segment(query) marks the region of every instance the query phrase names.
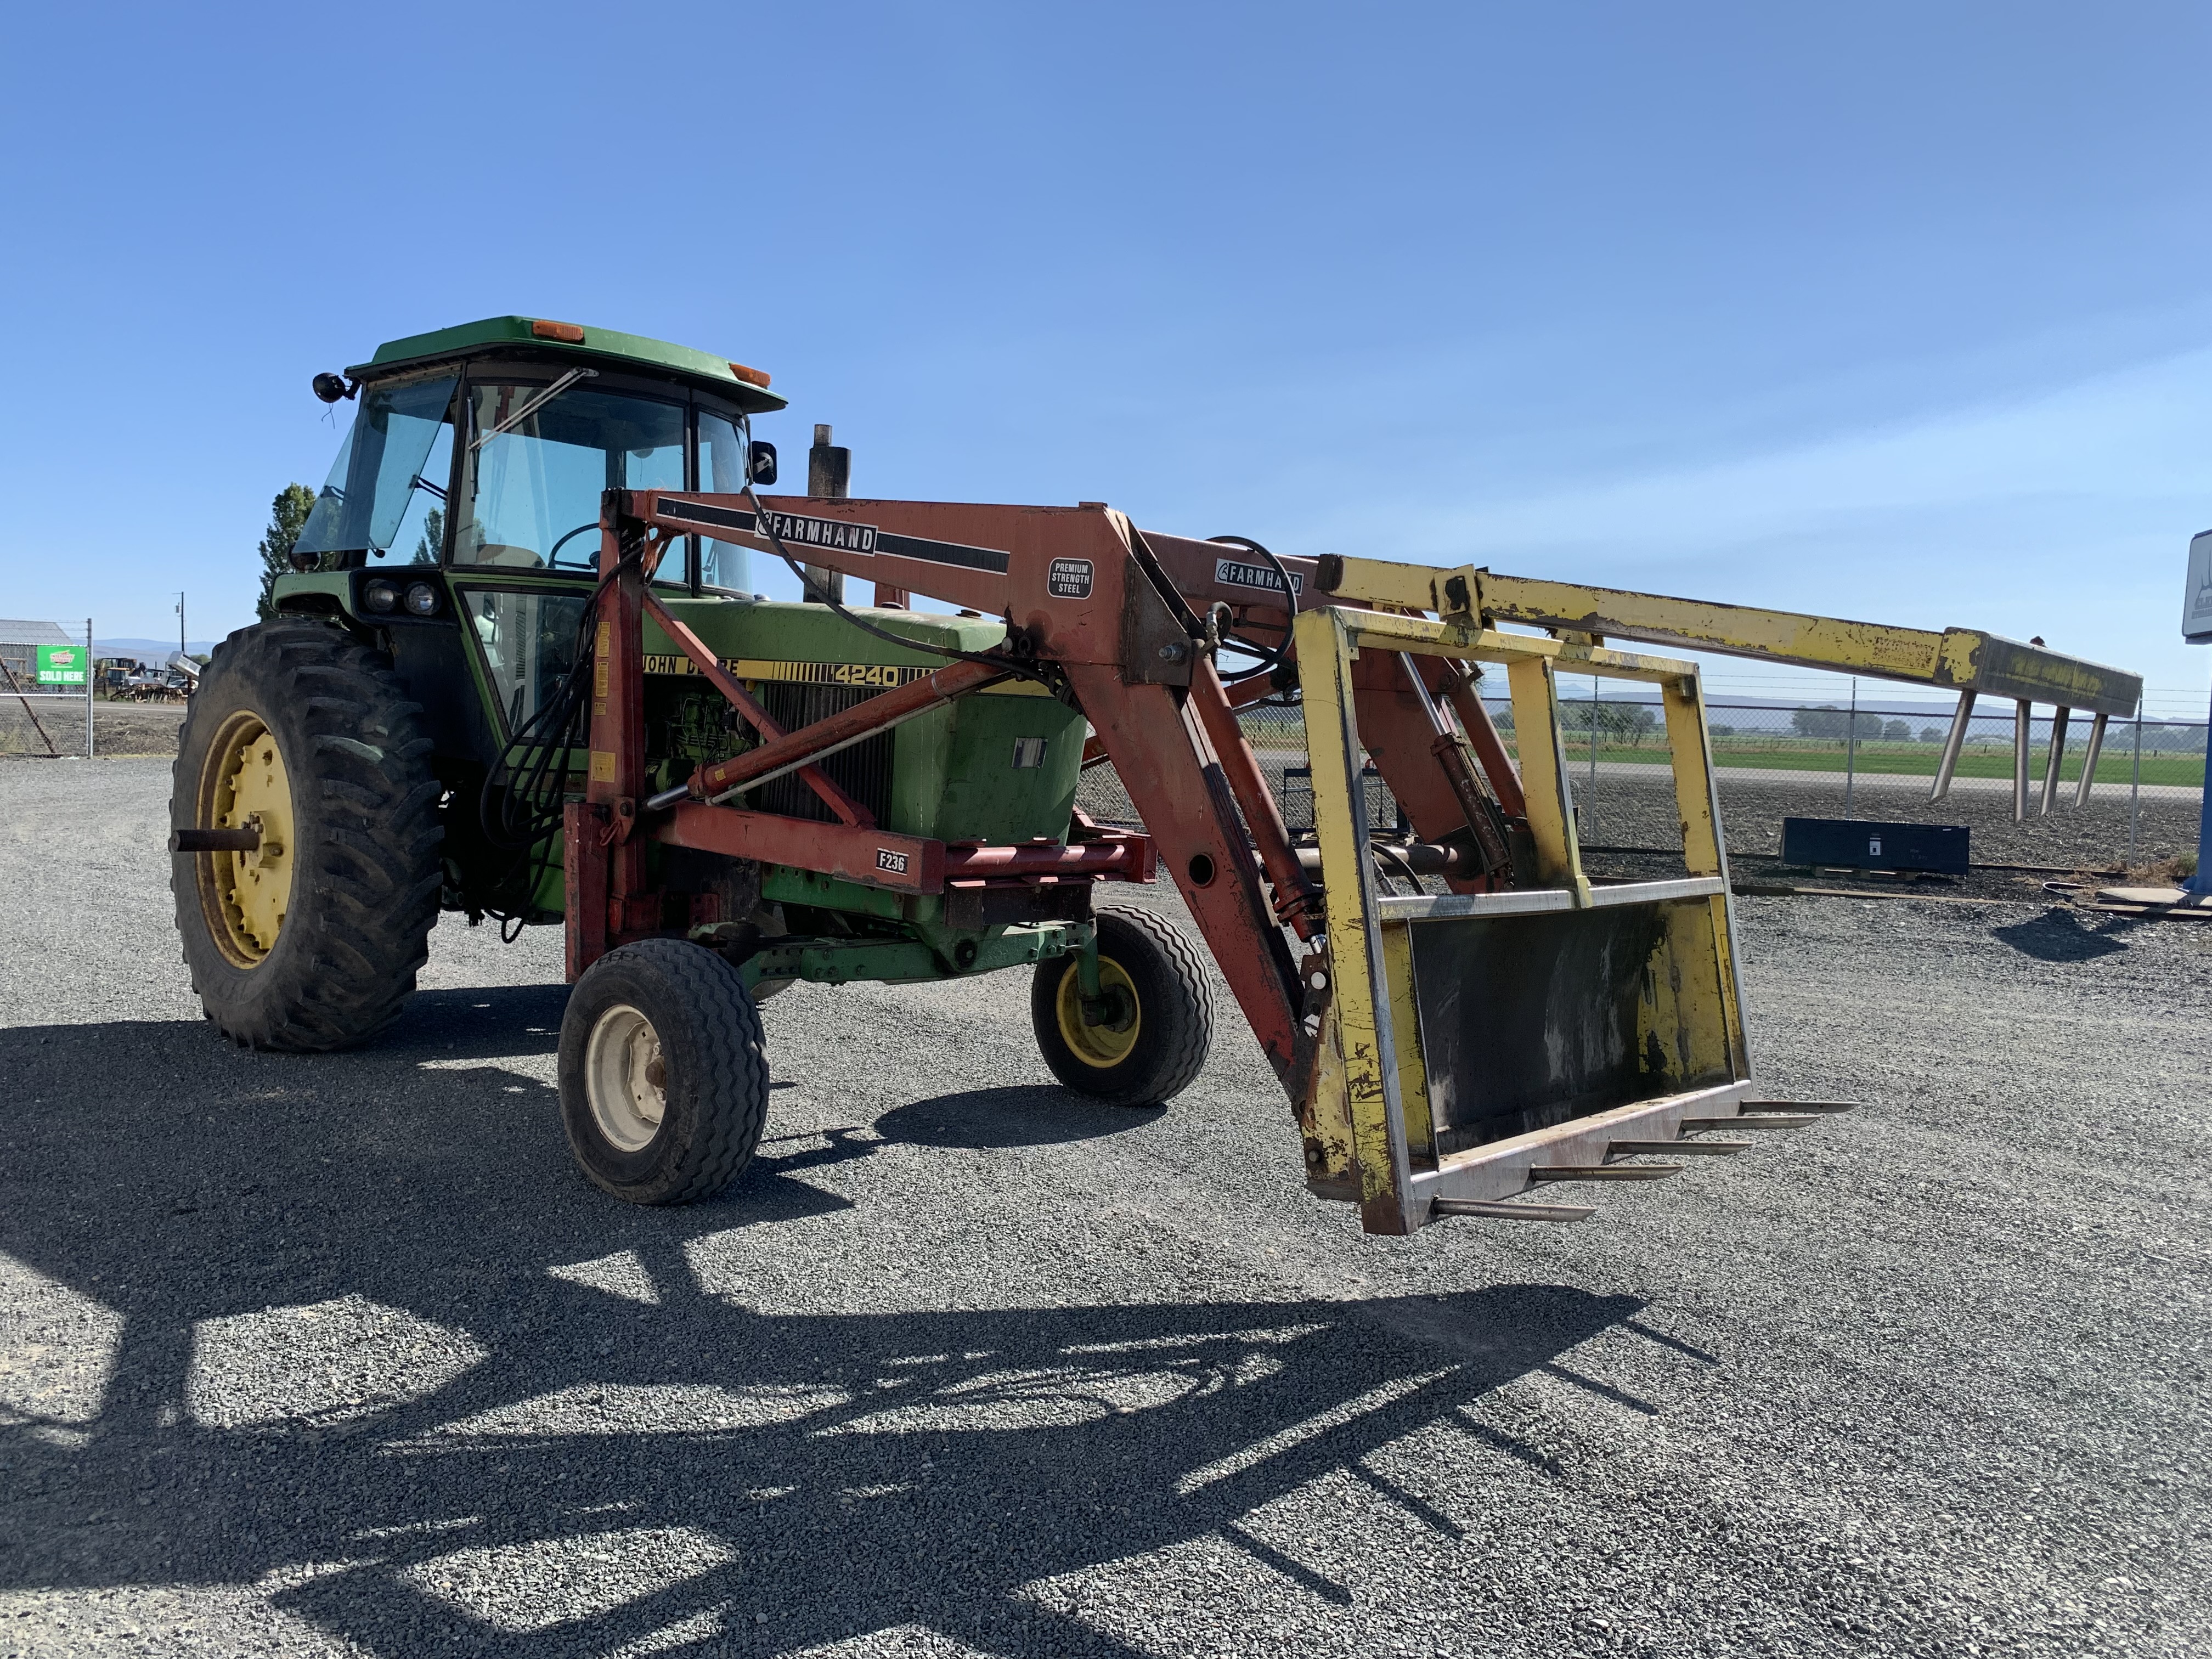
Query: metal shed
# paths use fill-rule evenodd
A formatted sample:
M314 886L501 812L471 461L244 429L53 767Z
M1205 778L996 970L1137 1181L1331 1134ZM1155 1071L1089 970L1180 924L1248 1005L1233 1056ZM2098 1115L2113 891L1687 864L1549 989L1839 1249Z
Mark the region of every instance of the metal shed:
M34 671L35 647L41 645L69 645L83 643L52 622L0 618L0 657L20 685L29 688Z

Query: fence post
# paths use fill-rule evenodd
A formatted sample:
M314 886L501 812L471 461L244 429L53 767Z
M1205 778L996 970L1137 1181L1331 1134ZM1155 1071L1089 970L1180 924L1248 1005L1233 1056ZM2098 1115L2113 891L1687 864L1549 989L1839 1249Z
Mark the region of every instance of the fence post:
M1601 683L1598 677L1592 676L1592 710L1589 737L1590 749L1589 796L1589 823L1583 828L1586 838L1595 839L1595 799L1598 763L1598 751L1597 748Z
M94 694L97 676L94 664L93 620L88 617L86 623L86 702L85 723L86 758L94 758Z
M1844 814L1846 818L1851 817L1855 780L1855 761L1857 734L1856 716L1856 676L1851 676L1850 681L1850 710L1847 718L1847 744L1846 785L1844 805Z
M2184 890L2199 896L2212 895L2212 713L2208 713L2206 761L2200 797L2200 820L2197 867L2193 874L2181 884Z
M2130 868L2137 860L2141 763L2142 744L2142 717L2140 700L2134 726L2133 757L2129 823L2129 836L2126 864Z

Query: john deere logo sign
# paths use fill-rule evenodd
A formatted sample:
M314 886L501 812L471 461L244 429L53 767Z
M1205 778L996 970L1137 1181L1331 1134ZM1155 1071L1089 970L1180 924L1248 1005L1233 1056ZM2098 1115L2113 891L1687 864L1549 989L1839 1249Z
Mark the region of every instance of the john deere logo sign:
M88 654L82 647L62 645L40 645L36 647L35 679L40 685L83 686L88 684Z

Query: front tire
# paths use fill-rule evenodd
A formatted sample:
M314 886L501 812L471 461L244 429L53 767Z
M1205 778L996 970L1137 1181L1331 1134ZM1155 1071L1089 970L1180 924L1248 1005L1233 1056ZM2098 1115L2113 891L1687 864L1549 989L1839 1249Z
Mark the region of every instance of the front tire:
M387 658L325 623L288 620L234 632L214 653L180 729L170 813L173 830L258 828L263 844L252 853L172 854L172 884L184 957L207 1017L234 1041L252 1047L304 1052L339 1048L369 1038L397 1016L424 960L441 887L439 782L430 768L431 743Z
M760 1017L737 970L708 949L680 939L645 939L611 951L587 968L571 992L561 1032L557 1066L563 1124L575 1163L593 1183L619 1199L643 1205L683 1204L709 1198L743 1174L763 1133L769 1088Z
M1202 1071L1210 1047L1214 1012L1211 988L1196 948L1175 925L1146 911L1101 908L1096 915L1104 1006L1097 1020L1085 1018L1077 962L1072 955L1040 963L1032 982L1031 1013L1040 1052L1055 1077L1066 1087L1109 1104L1139 1106L1163 1103L1188 1086Z

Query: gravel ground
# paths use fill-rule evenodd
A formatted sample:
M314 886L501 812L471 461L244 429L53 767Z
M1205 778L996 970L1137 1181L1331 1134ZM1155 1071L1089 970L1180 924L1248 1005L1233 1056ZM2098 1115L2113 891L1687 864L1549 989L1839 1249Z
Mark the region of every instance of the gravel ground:
M2207 1644L2207 1173L2212 930L2015 905L1759 897L1741 902L1749 1004L1765 1080L1783 1094L1863 1098L1869 1109L1656 1186L1600 1192L1601 1216L1574 1228L1445 1224L1405 1242L1364 1238L1349 1211L1307 1198L1281 1098L1233 1016L1200 1084L1167 1110L1109 1112L1048 1087L1016 982L789 991L764 1008L778 1088L762 1158L722 1200L652 1213L604 1200L569 1170L551 1102L558 940L441 927L422 994L388 1038L360 1054L303 1060L233 1051L197 1018L167 921L162 765L0 769L0 865L11 900L0 1043L0 1654L1670 1655L2177 1655Z

